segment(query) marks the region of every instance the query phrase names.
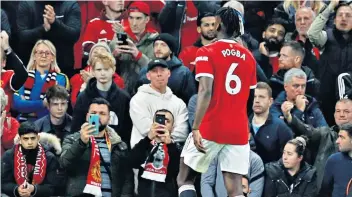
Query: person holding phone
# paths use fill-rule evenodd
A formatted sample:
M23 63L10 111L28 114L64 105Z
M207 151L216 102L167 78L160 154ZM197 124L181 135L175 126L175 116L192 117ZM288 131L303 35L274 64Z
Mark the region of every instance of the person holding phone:
M132 169L128 167L127 156L129 151L126 143L121 140L121 138L114 129L108 126L110 119L110 103L105 99L100 97L92 100L86 115L86 122L81 127L80 131L66 137L63 143L63 152L60 158L60 163L62 167L66 169L68 175L66 191L65 195L72 196L79 196L89 194L107 197L116 197L125 196L130 197L133 193L133 176Z
M177 190L176 179L178 172L178 168L181 150L177 144L173 142L171 135L174 125L174 116L168 109L161 109L156 111L153 121L147 136L138 142L131 151L129 158L129 163L134 169L139 169L138 178L138 193L137 197L178 197ZM155 178L160 176L164 178L162 180Z

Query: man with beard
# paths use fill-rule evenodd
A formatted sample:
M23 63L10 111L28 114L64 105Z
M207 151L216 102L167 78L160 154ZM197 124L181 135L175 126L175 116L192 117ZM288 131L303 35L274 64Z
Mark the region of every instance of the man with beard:
M89 106L88 112L86 115L86 121L81 127L80 131L66 137L63 143L63 152L60 158L60 165L66 170L68 177L66 188L66 196L87 196L90 194L95 196L114 197L126 196L130 197L133 193L133 178L132 169L128 167L127 161L128 147L126 143L121 140L121 138L114 129L108 126L110 119L110 103L106 100L102 98L94 98ZM99 125L98 129L93 125L88 123L92 115L99 115Z
M167 33L162 33L155 39L153 47L155 57L160 59L164 59L167 63L171 74L167 85L177 97L181 98L185 103L188 103L189 99L196 93L196 89L194 76L187 67L185 67L181 61L174 55L177 47L176 41L174 37ZM139 79L136 89L144 84L148 84L151 82L147 78L146 74L147 72L147 67L143 67L140 72Z
M286 35L285 23L286 22L281 19L277 18L275 18L269 22L265 30L262 35L264 41L259 44L259 49L253 52L254 55L259 65L260 65L268 79L275 73L278 71L278 57L280 49L284 41L285 33Z
M334 124L333 114L334 112L334 107L331 103L336 103L337 99L335 96L337 92L337 89L335 85L339 74L346 72L350 72L352 68L352 8L351 4L341 3L339 5L339 0L332 0L325 10L317 16L307 33L310 40L313 44L324 51L320 58L319 77L318 77L322 82L319 94L320 94L320 99L322 103L322 110L330 126ZM323 31L328 20L329 16L336 9L336 15L334 19L335 24L334 28Z
M195 65L196 53L199 48L210 43L216 38L216 34L217 32L215 28L215 14L211 13L206 13L197 17L197 30L199 34L200 32L200 38L192 45L194 46L189 46L185 48L181 51L179 55L179 59L184 63L184 65L188 67L193 74L194 76L195 74Z
M2 158L1 173L1 186L2 184L1 192L12 197L13 196L19 197L42 196L54 196L54 189L57 184L56 174L59 164L54 154L49 151L46 151L39 142L40 139L39 132L34 123L28 122L23 122L18 130L19 139L20 143L16 145L5 153Z
M124 0L116 0L110 1L104 0L102 1L104 8L101 13L100 17L92 19L88 24L86 29L83 35L83 41L82 45L84 54L87 60L90 51L94 44L98 43L100 41L104 41L108 43L112 40L115 34L114 28L121 26L120 24L123 24L123 17L122 13L125 11L124 4Z

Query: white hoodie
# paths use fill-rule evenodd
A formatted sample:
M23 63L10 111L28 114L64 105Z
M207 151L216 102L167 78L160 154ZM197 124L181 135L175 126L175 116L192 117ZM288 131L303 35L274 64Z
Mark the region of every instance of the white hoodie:
M132 98L130 102L130 116L133 122L133 126L131 136L131 147L133 147L142 139L146 137L152 125L154 116L156 111L162 109L166 109L170 111L173 115L175 119L174 122L174 128L171 134L175 142L184 142L188 135L188 111L185 103L180 99L172 93L171 89L168 86L164 95L151 88L149 84L145 84L138 88L138 92Z

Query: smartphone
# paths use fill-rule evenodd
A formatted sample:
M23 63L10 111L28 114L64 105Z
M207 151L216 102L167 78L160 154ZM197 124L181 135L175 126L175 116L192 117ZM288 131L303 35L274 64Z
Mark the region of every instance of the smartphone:
M89 115L89 119L88 121L90 125L94 125L95 127L95 131L91 133L93 136L97 136L99 133L99 128L100 124L99 115L97 114L91 114Z
M166 115L163 115L157 114L155 119L155 123L156 122L162 125L165 125L165 119L166 121L165 116ZM164 134L164 131L157 131L157 133L162 134Z
M122 41L123 43L119 45L128 45L127 38L127 34L125 33L120 32L116 34L117 36L118 41Z

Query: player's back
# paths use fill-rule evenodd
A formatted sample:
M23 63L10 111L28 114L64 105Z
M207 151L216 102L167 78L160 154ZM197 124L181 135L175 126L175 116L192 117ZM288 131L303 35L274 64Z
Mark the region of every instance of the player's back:
M248 131L247 102L250 92L250 88L254 88L256 84L256 63L250 51L234 41L230 40L219 40L198 50L196 62L196 78L203 76L213 77L213 92L210 104L202 121L200 129L204 138L225 144L246 144L248 141Z

